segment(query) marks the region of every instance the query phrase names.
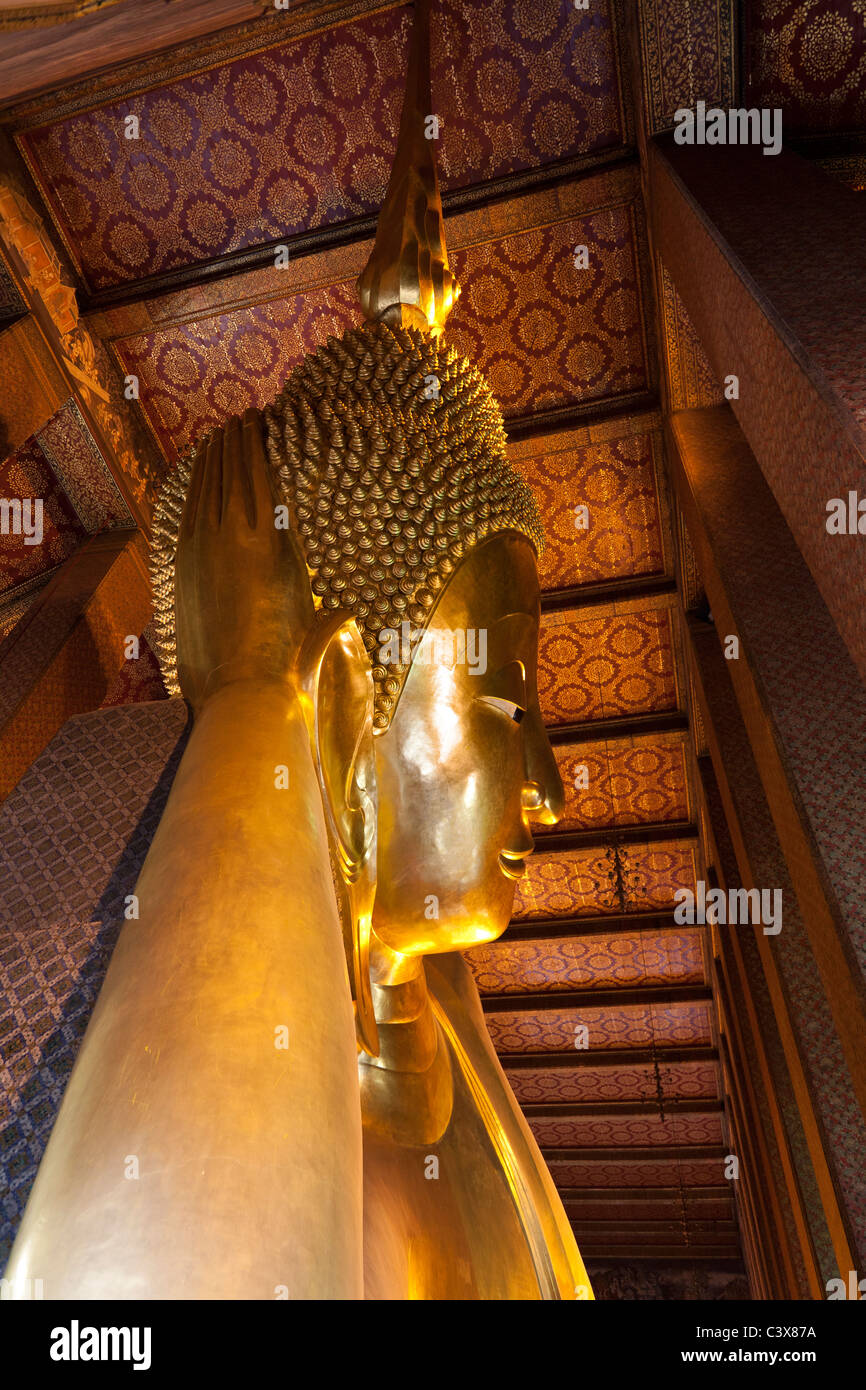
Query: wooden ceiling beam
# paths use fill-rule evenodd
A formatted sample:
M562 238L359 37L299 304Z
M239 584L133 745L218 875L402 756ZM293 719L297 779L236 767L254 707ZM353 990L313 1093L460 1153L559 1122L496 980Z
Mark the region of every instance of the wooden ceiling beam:
M745 1275L742 1259L729 1253L733 1247L708 1245L696 1246L648 1245L644 1247L606 1245L598 1247L582 1238L579 1243L582 1256L586 1259L606 1264L642 1262L661 1263L667 1266L679 1262L689 1265L700 1262L711 1265L714 1272L727 1272Z
M669 842L675 840L697 840L699 831L694 822L648 822L643 824L574 831L553 831L538 835L535 842L536 852L564 852L605 846L614 844L626 845Z
M656 413L660 408L660 399L655 391L645 390L595 399L510 418L505 421L506 434L510 442L522 441L544 435L554 435L582 426L589 429L621 419L625 422L638 415Z
M559 1120L569 1118L579 1118L635 1116L656 1116L659 1112L659 1102L655 1099L642 1101L555 1103L523 1104L521 1108L527 1119ZM721 1100L683 1098L664 1101L664 1108L669 1113L683 1113L707 1115L724 1113L724 1106Z
M552 745L586 743L626 738L649 737L672 732L687 734L689 725L687 713L677 710L551 726L547 726L547 734Z
M742 1259L728 1254L719 1254L715 1250L701 1247L650 1247L646 1248L616 1247L595 1248L582 1239L580 1245L581 1253L595 1264L611 1265L638 1262L660 1267L664 1270L681 1262L686 1268L695 1265L706 1265L715 1273L729 1273L746 1277ZM588 1273L593 1277L593 1269Z
M618 1188L603 1187L595 1188L558 1188L559 1196L565 1205L586 1202L619 1204L625 1202L678 1201L682 1193L688 1202L729 1200L733 1204L733 1196L730 1185L721 1184L716 1186L704 1186L697 1188L662 1187Z
M675 1237L683 1234L683 1223L681 1215L673 1211L668 1216L642 1217L636 1221L629 1221L626 1227L621 1220L580 1216L570 1218L573 1228L579 1227L590 1238L602 1239L607 1235L622 1235L625 1228L631 1237ZM737 1246L737 1225L732 1213L730 1218L702 1218L698 1216L686 1217L685 1226L689 1236L688 1244L711 1245L728 1243Z
M4 37L0 53L0 107L79 82L100 71L108 79L120 66L174 45L191 42L230 26L253 23L269 9L264 0L184 0L183 5L167 5L164 0L117 0L75 17L76 0L68 0L66 7L74 17L56 14L57 23L37 28L9 24L8 3L0 7L0 28ZM85 10L85 0L78 0L78 10ZM44 9L58 11L59 5L46 5Z
M505 941L541 941L566 937L574 937L642 931L656 932L669 930L682 931L684 927L676 922L672 913L639 912L631 914L615 914L586 917L569 917L554 919L539 919L524 921L513 921L493 946ZM692 929L700 924L687 924Z
M628 600L645 600L663 595L674 596L677 591L676 579L666 575L640 575L609 581L603 581L560 590L543 592L541 598L542 612L560 611L569 608L583 609L608 605Z
M588 1008L601 1008L612 1009L625 1006L653 1006L664 1007L681 1003L709 1002L713 996L710 986L689 984L675 987L627 987L616 989L587 989L526 994L492 994L480 997L484 1013L515 1012L540 1012ZM661 1043L658 1050L664 1050Z
M548 1165L564 1162L621 1162L625 1160L640 1161L723 1161L727 1156L728 1151L725 1145L661 1145L649 1146L580 1147L576 1148L541 1148L542 1155Z
M542 1070L564 1068L613 1068L638 1065L652 1065L655 1060L661 1065L695 1062L718 1063L718 1050L705 1044L656 1049L655 1056L650 1048L595 1050L576 1050L564 1052L500 1054L498 1061L505 1071L531 1069Z

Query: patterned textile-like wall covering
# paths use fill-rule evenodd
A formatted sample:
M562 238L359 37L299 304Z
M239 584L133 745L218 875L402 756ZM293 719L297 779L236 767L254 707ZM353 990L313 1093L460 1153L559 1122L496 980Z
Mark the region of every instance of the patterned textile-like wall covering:
M395 145L410 23L408 7L400 7L315 34L27 131L20 140L68 247L90 290L107 287L285 236L376 212L382 202ZM453 189L626 143L609 0L596 0L584 13L558 0L445 0L435 7L432 28L432 112L442 114L437 152L443 188ZM127 115L139 120L139 138L125 138Z
M640 299L639 230L633 205L624 205L455 251L450 261L463 290L448 325L447 343L469 358L485 374L506 418L644 389L649 375ZM117 346L125 371L139 377L141 404L168 459L182 455L200 435L250 406L262 407L277 395L291 369L325 339L361 322L361 314L353 283L339 283L121 340ZM590 269L575 267L574 244L592 247Z
M649 610L588 617L573 609L544 614L540 633L538 685L543 717L550 726L676 709L677 695L670 611L662 607Z
M539 563L539 579L545 592L621 577L661 573L664 563L653 454L654 435L632 433L600 443L557 451L547 449L515 463L533 492L544 520L546 549Z
M747 70L745 76L746 93L749 104L782 108L785 132L849 130L866 127L866 13L860 0L755 0L745 7Z
M86 532L38 442L33 437L0 463L0 497L6 500L31 500L31 525L35 524L36 514L32 504L38 500L42 501L42 538L39 544L26 544L26 536L11 532L0 535L0 592L13 588L58 565L78 547Z

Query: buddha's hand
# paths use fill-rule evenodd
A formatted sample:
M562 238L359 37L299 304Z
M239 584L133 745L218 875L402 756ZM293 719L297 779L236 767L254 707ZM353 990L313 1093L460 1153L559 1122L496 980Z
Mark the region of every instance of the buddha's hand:
M176 624L179 680L183 693L196 709L219 688L238 680L284 681L289 678L298 650L313 621L314 609L305 562L293 530L277 526L277 515L263 443L263 422L259 411L250 409L241 417L233 417L201 443L195 455L179 535L176 564Z

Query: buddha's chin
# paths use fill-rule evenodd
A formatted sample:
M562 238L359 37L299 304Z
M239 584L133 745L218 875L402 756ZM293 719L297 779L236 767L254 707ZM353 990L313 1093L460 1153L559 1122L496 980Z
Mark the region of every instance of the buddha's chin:
M410 926L378 923L374 914L373 927L380 940L394 951L407 956L417 956L462 951L494 941L504 933L510 919L510 911L504 911L500 919L486 913L483 917L456 915L446 921L431 921L428 926L414 923Z

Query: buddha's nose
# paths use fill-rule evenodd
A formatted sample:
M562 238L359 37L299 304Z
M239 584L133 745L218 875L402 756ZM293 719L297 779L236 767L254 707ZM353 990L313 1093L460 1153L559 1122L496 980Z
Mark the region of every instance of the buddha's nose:
M555 824L561 817L564 804L564 798L561 780L557 771L554 781L555 785L546 787L535 781L524 783L521 795L521 806L528 820L550 825Z
M527 820L553 826L561 818L564 808L564 790L558 767L545 728L538 720L538 727L529 738L527 746L527 779L522 787L521 804Z

